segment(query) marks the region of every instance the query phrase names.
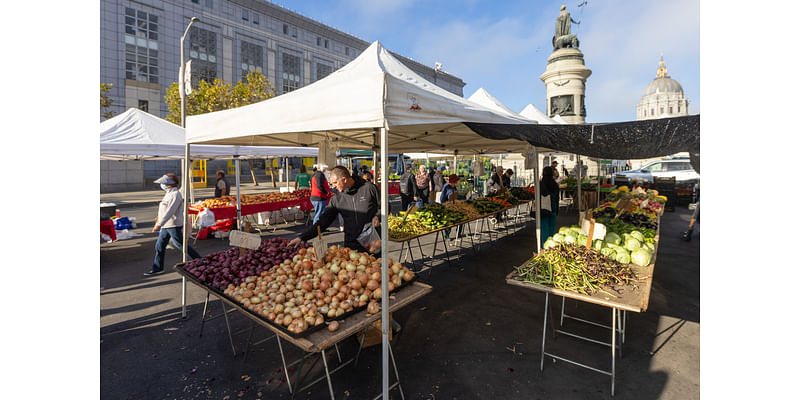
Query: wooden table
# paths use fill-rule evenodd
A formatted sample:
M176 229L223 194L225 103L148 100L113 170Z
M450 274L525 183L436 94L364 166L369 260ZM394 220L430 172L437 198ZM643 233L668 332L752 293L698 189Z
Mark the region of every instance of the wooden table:
M369 314L363 310L338 321L340 326L337 331L331 332L324 328L301 337L295 337L278 328L262 316L244 307L239 303L220 292L211 288L199 281L191 274L185 271L182 263L175 266L177 272L202 289L207 291L206 306L211 295L218 297L223 303L223 314L226 320L229 338L232 336L228 322L227 313L238 310L255 324L262 326L272 332L277 339L283 367L290 393L300 392L326 378L332 399L335 399L331 378L331 374L357 360L358 353L351 359L341 363L333 370L329 369L325 350L335 346L340 342L360 332L365 332L373 323L381 318L381 313ZM287 367L305 359L319 352L324 365L325 375L298 389L299 381L292 387ZM399 310L431 292L433 287L414 280L412 283L395 292L390 294L389 301L390 305L389 311L394 312ZM282 349L281 340L285 340L308 354L295 362L287 365L285 357ZM389 351L392 363L395 367L396 382L390 388L398 387L402 391L396 366L390 344ZM234 309L230 311L225 310L224 304L230 305ZM206 311L204 306L203 319ZM296 375L301 375L299 370Z
M648 266L629 265L637 277L636 289L630 286L618 288L618 292L611 288L603 287L606 292L613 293L619 297L613 297L599 291L590 295L580 293L532 283L523 282L516 268L506 276L506 284L533 290L545 293L544 320L542 332L542 348L540 364L540 370L543 370L544 360L545 355L560 360L607 375L611 376L611 394L614 396L616 370L616 355L617 351L622 354L622 344L625 338L625 323L628 311L635 312L645 312L648 306L660 234L660 217L658 228L654 241L653 258ZM561 316L559 325L563 325L563 319L567 318L612 330L611 343L596 340L559 329L554 329L554 333L558 332L582 340L611 347L611 371L607 371L586 365L577 362L545 351L547 320L549 308L549 298L550 294L562 296ZM612 320L610 326L564 314L564 303L566 298L599 305L611 308L612 314ZM620 344L617 344L617 335L620 335ZM532 260L528 260L521 265L526 265Z

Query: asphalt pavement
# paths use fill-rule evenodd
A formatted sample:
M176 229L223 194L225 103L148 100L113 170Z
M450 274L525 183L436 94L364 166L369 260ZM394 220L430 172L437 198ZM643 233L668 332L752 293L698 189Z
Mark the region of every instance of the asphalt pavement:
M477 253L466 247L448 263L443 255L432 261L435 267L417 278L433 286L433 292L394 314L402 327L391 342L406 399L611 399L610 377L545 357L544 372L540 371L544 294L505 284L504 276L531 256L535 232L533 223L520 224L515 228L497 227L498 240L481 246ZM100 245L100 302L101 398L115 399L287 399L292 397L284 380L280 356L274 339L251 347L245 360L244 351L251 325L249 319L238 313L229 314L236 354L232 352L223 318L207 321L200 336L200 318L206 291L188 284L188 317L181 319L181 278L171 267L163 276L142 277L152 263L156 234L150 231L161 191L101 195L101 201L117 202L123 216L137 216L139 237ZM629 313L622 357L616 359L616 399L700 399L700 223L696 224L692 242L680 240L681 233L687 229L692 213L683 207L662 217L661 238L649 307L646 313ZM362 350L357 367L347 366L332 376L336 399L368 399L380 393L381 361L380 345ZM555 340L548 336L548 350L600 369L610 369L610 348L560 335ZM566 313L610 325L609 308L566 301ZM609 330L565 320L564 327L601 340L609 340ZM262 232L263 239L276 235L291 238L306 226L293 222ZM229 247L226 239L199 240L192 246L204 255ZM325 380L294 396L299 399L329 399ZM352 337L339 346L343 357L352 356L358 344ZM309 359L301 365L313 375L321 373L321 363ZM288 361L303 356L300 351L283 341ZM335 226L326 233L330 245L343 239ZM559 215L558 226L577 223L577 215ZM178 251L168 250L166 264L173 265L181 260ZM220 303L212 298L209 308L213 315L221 315ZM257 327L253 332L253 341L267 337L267 330ZM434 238L424 238L421 244L426 253L431 253ZM553 297L551 312L560 312L561 299ZM390 244L389 248L395 255L400 245ZM395 389L391 398L401 398ZM328 361L336 364L334 354Z

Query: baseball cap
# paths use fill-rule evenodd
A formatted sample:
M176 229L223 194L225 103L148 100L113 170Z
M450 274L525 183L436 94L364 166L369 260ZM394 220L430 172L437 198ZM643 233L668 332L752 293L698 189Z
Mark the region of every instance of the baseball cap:
M459 176L455 174L451 174L450 176L449 174L448 180L449 182L454 183L458 182L460 178L459 177Z
M163 176L154 181L154 183L159 184L176 184L176 183L173 179L166 175L163 175Z

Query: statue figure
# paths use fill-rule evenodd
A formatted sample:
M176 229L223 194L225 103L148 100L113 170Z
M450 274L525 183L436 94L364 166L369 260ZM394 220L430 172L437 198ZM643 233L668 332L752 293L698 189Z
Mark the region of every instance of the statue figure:
M571 27L571 23L580 24L580 22L572 19L570 13L566 12L566 5L561 5L559 16L556 19L555 30L555 34L552 39L554 50L569 47L578 48L578 41L576 35L570 33Z

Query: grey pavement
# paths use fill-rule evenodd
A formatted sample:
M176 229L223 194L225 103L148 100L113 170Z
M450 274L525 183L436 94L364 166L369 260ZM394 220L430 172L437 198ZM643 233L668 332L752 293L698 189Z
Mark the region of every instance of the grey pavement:
M434 268L417 279L434 287L431 293L393 315L403 327L391 342L406 399L610 399L610 377L545 357L544 371L540 372L544 294L505 284L504 276L531 256L534 231L532 224L499 230L498 240L481 246L477 254L467 248L449 264L441 255L434 260ZM245 359L244 350L251 325L249 319L235 312L229 315L236 355L232 353L223 318L207 321L200 336L200 317L206 292L190 283L188 289L188 319L180 318L180 276L174 271L155 277L142 277L152 261L155 234L149 233L141 237L100 245L100 304L101 398L120 399L266 399L293 398L283 380L280 356L274 339L251 347ZM661 239L648 312L629 314L622 357L616 359L616 399L700 399L700 227L697 223L692 242L680 241L680 234L687 229L691 213L683 207L662 218ZM357 367L348 366L331 376L336 399L370 399L380 392L381 346L363 349ZM583 342L548 331L547 350L601 369L610 369L610 350L605 346ZM568 314L610 324L610 311L605 307L566 301ZM608 330L565 320L564 328L598 339L609 340ZM299 399L330 399L325 380L294 396ZM199 241L193 246L203 255L229 247L225 240L211 239ZM301 224L288 224L261 235L291 237L305 227ZM358 343L352 338L340 343L342 357L353 356ZM288 362L302 356L301 351L282 341ZM321 373L321 364L310 359L300 364L313 375ZM574 212L558 216L559 226L577 222ZM331 245L343 239L337 228L326 233ZM209 307L213 315L221 315L220 302L213 297ZM267 329L253 329L253 341L267 338ZM430 255L434 238L422 238L422 249ZM177 264L180 254L169 250L166 263ZM560 312L560 299L551 297L551 312ZM131 212L153 212L150 208L127 209ZM395 255L400 246L391 243L389 249ZM336 364L335 352L327 361ZM401 398L395 389L391 398ZM136 231L150 231L147 226Z

